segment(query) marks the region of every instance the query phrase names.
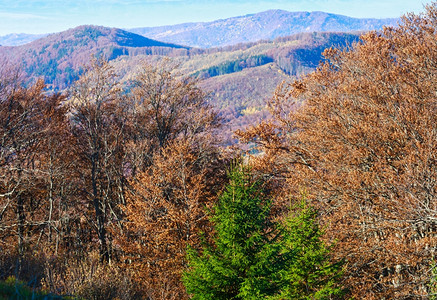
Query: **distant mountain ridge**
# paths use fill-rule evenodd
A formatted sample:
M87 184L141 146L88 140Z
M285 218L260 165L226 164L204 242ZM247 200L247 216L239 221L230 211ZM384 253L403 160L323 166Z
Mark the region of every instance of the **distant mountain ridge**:
M133 28L124 30L163 42L202 48L221 47L240 43L253 42L263 39L270 39L302 32L344 32L378 30L385 26L396 26L399 18L383 19L366 18L362 19L318 11L312 12L292 12L281 10L269 10L263 12L208 22L187 23L167 26ZM21 33L23 34L10 34L0 37L0 45L7 46L16 46L25 44L47 35L36 35Z
M17 46L26 44L31 42L37 39L47 36L49 34L36 34L16 33L11 33L13 34L9 34L2 36L0 36L0 45L7 46Z
M396 26L399 19L373 19L369 18L361 19L322 12L292 12L281 10L271 10L259 13L207 22L189 23L167 26L126 29L128 31L161 41L202 48L221 47L240 43L253 42L264 39L272 39L283 36L288 36L296 33L305 32L345 32L379 30L384 26Z

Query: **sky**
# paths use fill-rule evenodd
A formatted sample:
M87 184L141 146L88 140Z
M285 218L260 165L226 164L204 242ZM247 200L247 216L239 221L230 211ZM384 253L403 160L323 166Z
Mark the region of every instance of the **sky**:
M122 28L146 27L176 24L190 22L210 21L260 12L271 9L281 9L291 11L321 11L361 18L379 18L398 17L408 12L421 13L425 4L431 0L275 0L271 1L245 0L144 0L44 0L0 0L0 35L5 35L11 33L49 33L61 31L81 25L88 24Z

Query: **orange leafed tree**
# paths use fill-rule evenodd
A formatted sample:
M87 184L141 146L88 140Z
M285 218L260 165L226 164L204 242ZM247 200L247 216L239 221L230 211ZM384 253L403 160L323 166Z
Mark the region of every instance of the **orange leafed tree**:
M207 95L197 87L197 81L174 73L173 66L168 60L154 66L143 64L132 82L131 107L131 118L128 124L130 135L126 146L127 168L130 177L129 187L126 191L126 206L121 206L125 215L125 227L118 239L121 251L126 257L127 267L134 270L136 279L144 287L149 299L187 299L186 291L180 279L185 266L185 252L187 245L197 246L200 242L200 232L209 232L205 209L214 201L216 193L224 183L224 161L221 157L217 141L212 135L212 130L218 126L218 115L207 102Z
M436 230L437 188L437 109L436 101L437 81L437 3L426 6L426 13L422 15L406 15L398 28L385 28L381 33L371 32L362 36L362 41L345 50L329 49L325 51L326 61L315 72L296 82L282 85L277 91L270 104L275 121L261 124L240 134L245 141L256 141L265 154L258 161L265 171L284 179L288 183L287 192L297 196L302 188L308 191L312 200L321 210L321 220L327 227L327 238L337 241L335 254L345 259L347 264L345 281L356 298L376 299L391 298L428 297L436 291L433 281L434 254L437 244Z
M143 284L150 299L187 299L184 287L180 280L183 271L186 265L185 252L188 245L196 247L200 244L201 231L207 236L210 229L206 215L206 209L213 203L217 189L222 186L224 177L222 164L213 148L201 148L193 139L182 139L170 143L162 152L155 155L151 165L145 172L140 173L131 183L133 189L127 196L127 205L125 209L127 221L125 236L121 238L122 248L126 254L126 259L131 262L128 266L136 271L136 279Z
M41 80L28 87L24 87L12 72L1 76L0 91L0 133L1 139L0 146L0 234L1 238L0 252L5 255L0 256L0 277L14 274L17 278L39 280L43 273L42 266L44 257L57 252L64 246L66 237L71 230L72 220L77 220L73 205L72 171L67 173L66 167L73 165L74 157L74 148L71 143L68 121L65 115L66 110L61 104L65 97L58 94L48 95L44 92L45 86ZM9 81L12 73L14 80Z

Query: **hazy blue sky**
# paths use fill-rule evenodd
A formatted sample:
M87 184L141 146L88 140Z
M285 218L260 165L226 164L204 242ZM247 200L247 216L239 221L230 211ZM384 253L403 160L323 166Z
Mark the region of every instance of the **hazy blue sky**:
M426 0L314 0L276 0L272 1L244 0L144 0L71 0L0 0L0 35L11 33L47 33L60 31L80 25L89 24L123 28L142 27L174 24L193 21L208 21L259 12L271 9L282 9L292 11L323 11L357 17L372 17L376 18L397 17L407 12L420 13L423 9L423 4L430 2Z

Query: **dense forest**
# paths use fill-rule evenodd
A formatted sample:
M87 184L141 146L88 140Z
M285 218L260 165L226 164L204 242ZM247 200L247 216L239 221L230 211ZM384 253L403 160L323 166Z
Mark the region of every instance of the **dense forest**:
M0 67L0 298L25 299L395 299L435 299L437 295L436 248L437 212L437 3L432 3L422 15L407 14L398 26L364 34L347 49L329 48L324 51L325 60L314 71L294 81L281 83L267 104L270 114L265 120L234 132L240 143L226 148L219 133L224 121L199 85L200 78L269 64L268 56L250 56L205 68L196 77L178 74L177 58L141 63L134 74L127 77L100 55L87 64L76 81L62 93L49 92L43 80L27 83L20 70L5 62Z

